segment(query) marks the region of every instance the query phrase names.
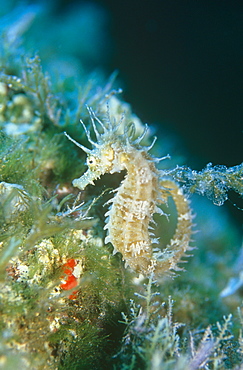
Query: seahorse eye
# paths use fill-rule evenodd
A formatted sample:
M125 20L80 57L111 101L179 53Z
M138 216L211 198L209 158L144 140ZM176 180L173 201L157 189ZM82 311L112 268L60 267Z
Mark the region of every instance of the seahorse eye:
M97 164L97 159L93 156L91 156L87 158L87 165L91 167L95 167Z

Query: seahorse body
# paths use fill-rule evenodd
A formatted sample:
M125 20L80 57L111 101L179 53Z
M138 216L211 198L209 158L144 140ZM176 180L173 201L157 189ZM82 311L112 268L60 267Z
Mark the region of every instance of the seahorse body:
M157 170L155 164L158 159L151 157L148 152L154 144L148 147L139 145L147 132L147 125L140 137L134 140L135 127L132 123L124 125L120 134L122 123L112 123L109 117L106 124L99 120L90 108L88 107L97 142L93 141L86 126L82 123L89 141L94 149L89 149L81 145L66 135L72 141L88 154L87 159L88 170L80 178L73 181L73 185L82 190L89 184L93 184L102 174L126 171L126 175L120 186L116 191L116 195L109 201L110 207L106 214L107 218L105 228L107 232L105 243L111 242L114 248L113 253L120 252L127 265L135 271L147 275L153 271L158 274L171 270L178 270L177 263L189 248L192 223L192 216L188 201L182 191L174 181L165 178L166 172ZM154 248L152 244L158 244L158 239L154 238L152 231L153 215L157 213L163 213L158 206L166 201L168 196L172 196L176 206L178 215L178 220L175 233L169 244L163 251ZM103 132L99 133L96 122L101 126Z

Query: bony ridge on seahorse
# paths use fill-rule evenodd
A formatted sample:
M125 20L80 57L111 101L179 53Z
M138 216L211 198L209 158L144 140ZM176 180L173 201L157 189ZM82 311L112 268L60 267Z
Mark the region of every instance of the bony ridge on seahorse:
M105 243L111 242L114 248L113 253L120 252L126 264L135 271L147 275L153 272L158 275L170 270L179 270L177 265L187 250L191 249L190 244L192 224L192 215L189 203L182 190L174 181L169 179L166 171L157 170L155 164L162 159L154 158L148 153L156 139L148 147L140 145L148 130L147 124L142 134L134 140L135 128L133 123L111 121L108 109L107 116L107 122L102 122L94 113L88 106L88 109L96 141L91 140L90 132L81 120L92 150L78 143L65 133L66 136L86 153L88 169L81 177L73 181L74 186L82 190L89 184L94 185L94 181L106 173L112 174L117 172L126 171L125 177L113 198L109 200L110 205L106 215L106 224L104 228L107 232ZM161 250L152 246L159 243L152 231L153 215L157 213L164 214L158 206L166 202L169 195L173 198L177 211L177 225L174 235L165 249ZM98 124L102 132L97 129Z

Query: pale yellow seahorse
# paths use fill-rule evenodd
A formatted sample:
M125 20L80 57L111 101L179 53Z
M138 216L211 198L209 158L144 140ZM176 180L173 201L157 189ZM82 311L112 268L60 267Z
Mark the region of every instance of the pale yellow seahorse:
M188 200L183 194L182 190L174 181L169 179L166 171L158 171L155 165L160 159L154 158L148 153L155 141L148 147L139 145L147 132L147 124L144 131L138 138L134 139L135 127L133 123L120 122L112 121L109 116L105 123L98 119L90 107L88 108L96 140L91 139L90 132L81 120L92 150L78 143L65 133L68 138L87 153L87 161L88 169L80 178L73 181L73 185L82 190L89 184L94 185L94 181L106 173L111 174L125 170L126 174L119 188L114 192L115 196L109 201L110 207L106 214L107 218L105 228L107 232L105 243L111 242L114 248L113 253L120 252L126 264L135 271L147 275L153 272L158 275L170 270L178 270L178 263L187 250L191 250L190 243L192 224L192 215ZM177 211L177 224L175 232L168 246L162 250L153 246L159 243L152 232L153 214L158 213L164 214L158 206L166 201L169 196L173 198ZM102 132L97 129L98 124Z

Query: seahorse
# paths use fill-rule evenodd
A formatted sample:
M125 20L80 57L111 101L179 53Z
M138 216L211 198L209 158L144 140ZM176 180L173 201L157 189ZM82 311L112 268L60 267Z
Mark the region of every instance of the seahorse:
M107 232L104 243L112 243L114 249L113 254L120 252L126 265L136 272L146 276L152 273L159 275L171 270L179 270L178 263L186 252L191 249L190 245L192 229L192 212L187 198L177 183L170 179L167 172L156 168L156 163L162 159L154 157L148 153L155 143L156 136L150 146L140 145L149 130L146 124L144 130L140 136L136 137L135 124L127 122L112 120L108 111L107 118L104 122L98 118L90 107L87 107L90 117L96 141L92 140L91 133L82 121L81 121L92 150L73 140L66 132L67 137L87 154L87 162L88 170L78 179L73 180L73 185L81 190L85 189L88 184L94 185L94 181L106 173L114 174L125 170L125 176L120 185L114 192L113 198L108 201L109 205L104 228ZM177 211L177 225L173 236L168 245L162 250L154 246L160 242L153 235L154 213L164 214L159 205L166 202L169 195L173 198Z

